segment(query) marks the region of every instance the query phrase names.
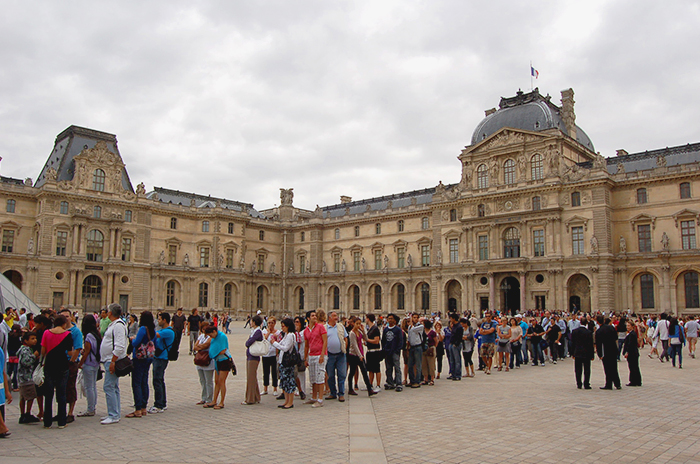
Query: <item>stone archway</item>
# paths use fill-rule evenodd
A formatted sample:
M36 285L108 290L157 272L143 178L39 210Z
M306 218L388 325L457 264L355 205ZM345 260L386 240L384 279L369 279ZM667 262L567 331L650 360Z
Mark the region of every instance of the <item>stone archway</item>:
M23 277L21 273L15 270L8 270L3 273L4 276L9 280L20 290L22 290L22 287Z
M509 276L504 278L499 286L499 290L501 293L501 313L513 315L517 314L520 310L520 290L521 292L520 281L515 277Z
M450 280L446 286L446 308L447 314L456 313L461 314L462 310L461 300L462 294L462 286L459 281L455 280Z
M570 277L567 285L568 295L568 310L571 312L576 312L581 311L586 313L590 313L591 309L590 282L586 276L582 274L575 274Z

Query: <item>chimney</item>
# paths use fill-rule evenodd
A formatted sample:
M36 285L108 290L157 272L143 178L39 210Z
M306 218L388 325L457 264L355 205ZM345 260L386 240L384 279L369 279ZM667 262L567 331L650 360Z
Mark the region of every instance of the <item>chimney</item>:
M576 117L574 110L574 90L570 88L565 90L561 91L561 101L562 107L561 114L568 135L575 140L577 139L577 132L575 122Z
M494 108L489 109L485 110L485 116L487 117L496 112L496 109Z
M622 149L618 149L617 151L616 149L616 156L624 156L628 155L628 152L626 150Z
M340 200L341 204L346 204L352 202L352 197L343 195L341 197L340 195Z

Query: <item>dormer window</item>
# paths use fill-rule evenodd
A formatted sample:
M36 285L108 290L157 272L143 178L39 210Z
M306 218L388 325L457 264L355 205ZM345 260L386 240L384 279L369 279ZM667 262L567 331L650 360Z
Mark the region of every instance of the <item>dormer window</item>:
M100 191L104 191L105 187L105 172L101 169L96 169L93 174L93 190Z

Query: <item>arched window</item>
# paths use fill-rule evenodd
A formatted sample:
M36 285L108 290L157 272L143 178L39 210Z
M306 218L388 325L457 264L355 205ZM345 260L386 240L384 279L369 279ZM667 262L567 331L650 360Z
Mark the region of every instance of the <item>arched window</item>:
M536 196L532 198L532 209L536 211L541 209L541 198L538 196Z
M105 185L105 172L101 169L96 169L93 174L93 190L100 191L104 191Z
M682 199L686 199L691 198L691 187L689 182L684 182L680 184L680 198Z
M405 286L402 284L397 284L397 309L400 310L404 310L405 308Z
M481 189L490 187L489 186L488 169L486 165L482 163L477 169L477 188Z
M208 306L208 283L203 282L199 284L198 302L198 306L203 308Z
M379 310L381 310L382 306L382 290L381 286L377 285L375 285L374 290L374 309Z
M353 285L353 309L355 310L359 310L360 308L360 291L359 287L355 285L354 287Z
M335 230L335 238L336 240L340 239L340 230L341 229L337 228Z
M304 289L300 287L299 289L298 296L299 300L298 301L298 309L300 310L304 310L305 300L305 293Z
M421 308L425 313L430 307L430 288L429 284L425 283L424 282L421 286Z
M340 309L340 291L339 287L335 286L333 288L333 301L332 308L336 310Z
M647 197L647 192L646 188L640 188L638 189L637 190L637 203L640 204L646 204L648 200Z
M256 305L257 309L263 309L264 305L264 288L261 284L257 289L257 294Z
M223 303L225 308L231 308L232 306L232 299L233 287L231 283L227 283L224 287L224 299Z
M88 261L100 262L102 261L104 240L104 235L98 230L94 229L89 231L87 237L87 255L86 257Z
M506 185L515 184L515 161L511 159L507 159L504 164L504 182Z
M403 232L404 230L404 220L399 220L398 223L398 232Z
M536 154L532 156L530 161L531 165L531 176L532 180L539 180L543 179L543 158L541 154Z
M650 309L655 307L654 298L654 279L653 275L649 274L642 274L640 277L641 303L642 309Z
M174 307L175 305L175 296L176 282L171 280L167 282L166 287L166 307Z
M510 227L505 231L504 236L504 258L515 258L520 257L520 237L518 229L514 227Z
M684 275L685 303L686 308L700 308L700 297L699 290L698 273L692 271L688 272Z

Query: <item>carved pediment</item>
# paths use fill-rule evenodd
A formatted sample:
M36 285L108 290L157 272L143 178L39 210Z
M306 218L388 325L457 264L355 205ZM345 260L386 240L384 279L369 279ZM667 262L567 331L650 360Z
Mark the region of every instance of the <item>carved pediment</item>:
M589 220L588 218L583 217L576 215L567 220L564 224L565 224L567 233L570 231L570 226L573 225L583 225L585 230L587 231L587 224Z
M651 224L653 230L655 226L656 217L643 213L642 213L630 219L630 223L633 231L635 230L637 224Z
M78 187L86 189L93 189L93 182L95 171L100 168L104 173L104 192L122 193L124 190L122 184L122 177L125 165L119 155L110 151L104 141L100 141L92 148L86 148L78 155L74 157L75 167L75 172L73 180L73 184ZM59 187L63 188L59 182Z
M402 240L397 240L392 244L394 248L394 252L395 251L400 248L404 248L405 250L408 246L408 244L406 241Z
M700 223L700 213L686 208L672 215L674 219L676 228L680 227L679 226L679 221L685 219L694 219Z
M372 244L370 248L374 251L375 250L383 250L385 245L379 242L374 242L376 243Z
M503 128L480 142L476 144L472 152L474 154L481 153L496 148L541 140L548 136L533 132L516 130L509 128Z

